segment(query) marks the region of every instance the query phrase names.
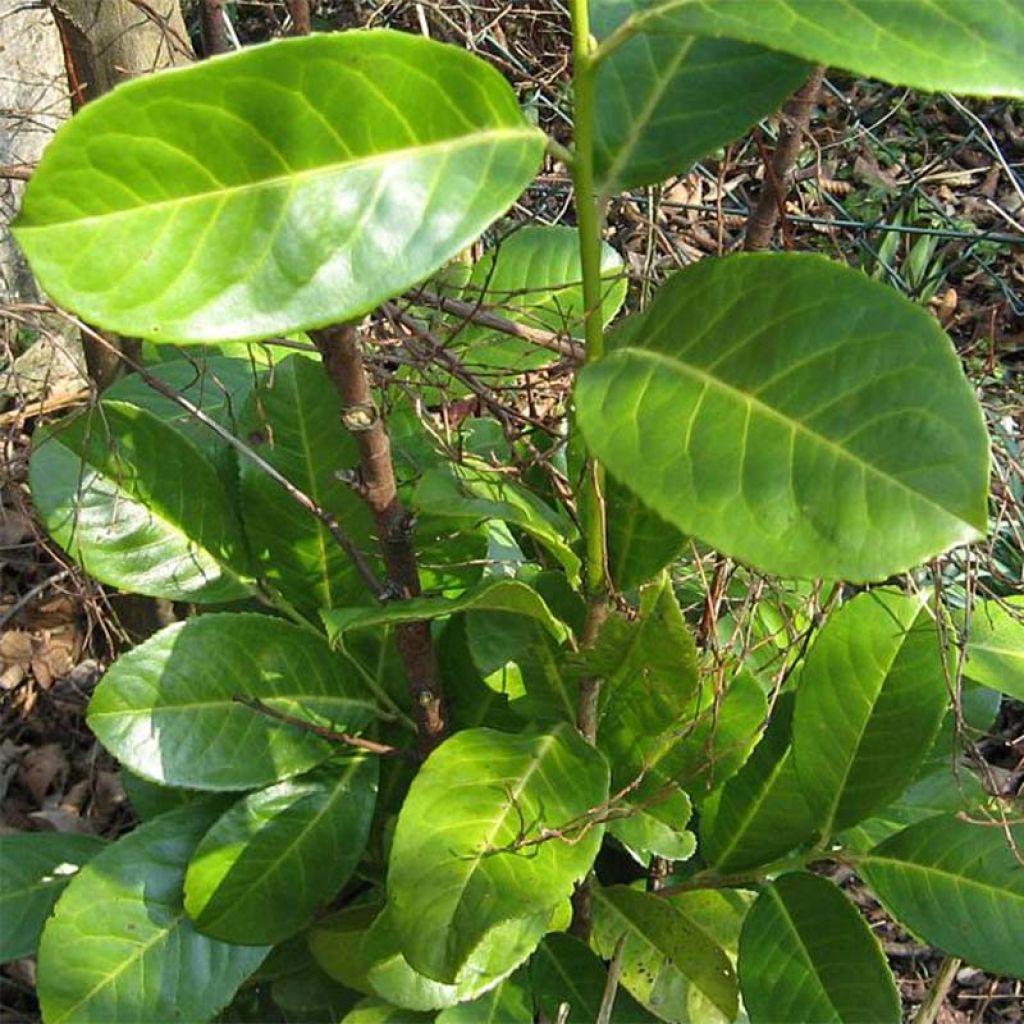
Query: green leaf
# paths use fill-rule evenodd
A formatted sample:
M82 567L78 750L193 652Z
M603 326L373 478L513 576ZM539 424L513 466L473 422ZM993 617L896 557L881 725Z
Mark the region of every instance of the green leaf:
M701 852L708 865L723 873L734 873L770 863L814 836L816 822L802 790L793 760L790 738L794 697L787 692L779 697L765 734L744 766L704 804L701 822Z
M231 499L215 465L183 435L149 411L127 403L108 401L37 435L29 469L32 499L50 534L89 574L112 586L150 596L199 603L221 603L250 597L254 592L242 535Z
M136 1024L207 1020L230 1001L239 985L258 967L268 952L266 947L237 947L198 934L184 912L181 891L186 865L199 838L224 806L220 800L208 799L163 815L115 842L86 865L62 895L43 934L39 952L39 996L43 1017L50 1024L105 1021Z
M727 39L705 39L673 33L651 34L639 33L621 45L599 63L596 84L597 102L595 160L598 189L608 194L658 182L688 169L694 162L740 136L781 104L787 95L798 88L809 70L806 64L787 55ZM611 3L592 1L594 34L601 40L608 36L631 14L644 8L644 0Z
M639 497L611 477L607 475L605 501L607 520L607 535L609 573L617 588L622 591L629 591L653 579L663 569L680 556L687 542L686 537L673 526L645 505Z
M88 723L102 743L132 771L154 782L200 789L240 790L263 786L304 771L327 759L337 748L324 739L235 702L236 694L260 700L272 709L341 731L358 731L375 717L376 707L321 638L281 620L256 614L210 614L172 625L118 659L97 688L89 705Z
M831 881L809 873L799 872L781 876L762 890L746 918L739 944L739 972L744 1003L752 1024L805 1024L810 1021L834 1024L899 1024L901 1018L900 997L877 939L851 903Z
M513 976L478 999L443 1010L436 1018L436 1024L533 1024L534 1016L530 993L519 976Z
M686 1020L687 993L691 985L704 994L729 1021L736 1017L738 1009L738 994L735 974L731 963L722 948L681 911L657 895L622 886L596 889L594 893L594 925L591 942L596 951L606 959L611 959L623 935L621 984L647 1008L665 1021Z
M607 831L623 844L632 857L647 868L655 856L671 861L688 860L696 850L696 837L685 828L692 814L692 806L686 793L673 783L653 772L646 775L640 786L623 801L621 806L628 816L610 819Z
M878 590L859 594L832 615L815 640L801 671L793 723L793 758L803 791L824 837L856 823L893 799L914 780L931 747L948 704L946 660L934 612L922 597L908 597L894 591Z
M522 722L510 709L507 695L488 685L482 678L471 657L466 632L466 620L464 616L457 616L448 622L435 641L440 671L445 684L445 701L448 706L453 730L484 725L504 731L515 732L521 730Z
M141 821L145 821L181 807L203 795L200 791L164 786L143 778L122 768L120 775L121 781L133 811Z
M856 73L923 90L946 90L974 95L1024 96L1024 77L1019 58L1024 45L1024 11L1012 0L904 0L847 0L839 4L807 0L597 0L611 10L641 11L636 26L645 32L694 34L739 39L787 52L816 63L844 68Z
M369 995L374 994L367 977L369 965L363 946L364 937L383 907L381 902L351 905L338 912L317 922L306 934L310 951L321 968L331 977L346 987Z
M527 123L509 86L493 68L469 53L422 38L388 31L354 32L281 41L167 74L137 79L84 108L51 142L24 198L15 233L43 287L56 301L102 327L153 340L188 342L245 340L353 319L429 275L471 242L514 201L531 180L544 154L544 135Z
M1017 597L1000 601L990 600L977 603L971 615L966 659L963 668L964 674L982 684L1008 694L1018 700L1024 700L1024 598Z
M583 1023L597 1020L607 980L607 972L603 963L582 940L570 935L552 934L545 937L530 962L529 967L535 1003L544 1020L557 1020L560 1004L568 1004L570 1008L569 1021ZM612 1010L611 1024L644 1024L655 1019L619 987Z
M190 863L185 882L185 909L203 934L244 945L275 944L298 932L342 888L361 858L368 836L376 801L378 761L371 758L351 758L322 765L310 773L246 796L225 813L202 839Z
M0 963L33 955L45 922L57 898L83 865L105 847L103 841L91 836L68 833L13 833L0 835L0 920L4 921L0 935Z
M434 1019L431 1014L414 1012L393 1006L375 997L369 997L359 1002L342 1020L340 1024L427 1024Z
M523 227L508 236L474 265L462 289L464 301L499 307L502 317L536 328L582 338L584 306L577 229L546 225ZM461 361L473 372L501 370L515 375L556 362L560 357L551 351L471 323L461 327L453 341ZM623 260L608 244L601 243L602 317L605 324L612 320L626 299L627 285Z
M513 580L494 580L485 582L454 599L423 597L367 608L346 608L323 612L322 617L332 642L336 644L350 630L415 621L432 620L461 612L476 611L501 612L531 618L536 621L557 640L565 640L568 630L551 612L540 596L527 584Z
M743 254L687 266L663 286L627 346L582 369L576 391L578 421L589 448L616 477L677 528L765 572L804 578L824 575L853 580L881 579L983 533L987 523L988 442L980 410L948 339L927 312L859 273L811 255ZM710 317L693 317L694 307L714 311Z
M340 401L321 365L296 355L284 360L251 395L242 416L242 434L253 449L291 482L337 519L344 533L365 551L375 550L373 521L366 503L334 474L359 465L359 455L354 438L340 425ZM311 615L321 609L369 601L366 585L326 527L293 499L253 461L244 458L241 462L242 513L245 530L261 574L297 608Z
M856 868L889 912L908 929L944 952L996 974L1024 977L1024 875L1017 852L1024 846L1024 826L1003 826L997 821L977 825L947 814L911 826L877 846Z
M415 970L450 984L482 940L540 915L544 922L533 943L539 940L555 906L571 894L574 883L586 874L600 846L602 827L580 832L581 816L608 799L608 767L602 756L582 740L572 725L564 724L537 735L512 736L483 728L461 731L433 752L414 780L398 818L391 854L388 881L389 911L403 952ZM515 946L503 951L495 941L491 972L515 966L530 953ZM542 830L569 830L572 843L557 837L543 838ZM533 845L512 849L523 840L536 840Z

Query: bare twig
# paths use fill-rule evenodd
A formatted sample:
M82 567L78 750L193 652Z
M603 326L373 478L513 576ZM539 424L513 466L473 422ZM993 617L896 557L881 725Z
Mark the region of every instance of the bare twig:
M35 169L33 165L21 163L19 164L12 164L0 165L0 178L10 180L28 181L31 177Z
M962 962L958 957L945 957L942 962L929 990L926 998L913 1019L913 1024L934 1024L951 985Z
M361 463L352 485L372 513L387 573L389 598L408 599L421 593L413 536L415 523L398 494L391 456L390 440L371 392L355 328L349 324L310 332L321 353L325 368L341 399L341 423L357 443ZM396 640L408 677L418 729L421 755L425 757L444 739L447 729L441 680L429 622L419 621L396 625Z
M793 96L783 108L782 123L776 148L771 161L765 163L765 177L756 206L747 225L745 249L749 251L765 250L770 246L775 226L784 210L793 168L808 128L812 111L824 77L825 67L818 66L811 73L806 82Z
M595 1024L610 1024L616 996L622 971L624 950L627 933L624 931L617 941L609 968L599 1010Z
M208 57L229 52L233 49L226 21L225 0L199 0L198 8L204 55Z
M292 21L292 35L308 35L311 31L310 0L289 0L288 6Z

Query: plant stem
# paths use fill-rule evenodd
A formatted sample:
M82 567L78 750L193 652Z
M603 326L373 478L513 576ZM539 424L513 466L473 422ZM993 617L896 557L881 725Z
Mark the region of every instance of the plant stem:
M912 1024L934 1024L951 985L962 962L960 958L952 957L946 957L942 962L929 990L925 1000L914 1017Z
M627 937L625 931L617 941L612 959L610 963L598 1015L595 1024L610 1024L622 970L625 941Z
M408 599L421 593L414 541L414 520L399 496L391 456L390 440L371 392L355 327L348 324L309 332L323 358L325 369L341 397L341 423L352 436L360 453L360 466L353 486L372 514L387 574L389 598ZM441 680L429 622L419 621L396 625L396 642L407 674L417 726L421 756L425 758L443 739L447 731Z

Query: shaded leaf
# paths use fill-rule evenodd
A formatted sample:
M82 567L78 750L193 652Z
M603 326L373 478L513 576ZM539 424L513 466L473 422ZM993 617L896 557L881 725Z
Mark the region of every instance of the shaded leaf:
M606 496L609 574L619 590L629 591L651 580L663 569L680 556L686 544L685 536L644 504L639 497L611 477L606 475Z

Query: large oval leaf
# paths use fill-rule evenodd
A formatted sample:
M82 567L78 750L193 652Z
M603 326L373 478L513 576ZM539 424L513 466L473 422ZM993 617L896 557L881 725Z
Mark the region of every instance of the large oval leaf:
M379 762L372 757L327 763L308 774L246 796L225 813L204 836L190 862L185 882L185 907L202 933L243 945L276 944L300 930L346 882L363 854L375 808Z
M125 85L83 109L51 142L25 196L15 233L42 285L57 301L99 325L135 336L167 341L243 340L351 319L427 276L468 244L515 200L538 168L544 148L544 135L527 123L510 88L495 70L473 55L420 37L379 31L314 36L272 44Z
M816 875L801 872L784 875L764 888L745 919L739 945L739 973L744 1002L752 1024L805 1024L809 1021L824 1024L899 1024L901 1015L899 995L877 939L854 907L833 883Z
M186 865L199 838L223 808L223 802L209 798L155 819L111 845L85 867L63 893L43 934L39 954L39 999L46 1024L94 1024L97 1020L125 1024L164 1024L171 1020L206 1021L230 1001L239 985L258 967L268 952L267 947L235 947L197 933L182 907L182 886Z
M34 954L44 924L56 900L81 867L104 848L104 841L92 836L69 833L25 833L0 835L0 919L4 923L0 935L0 964Z
M738 991L734 970L724 950L680 909L657 895L622 886L596 889L594 901L594 928L590 942L604 958L611 959L622 941L622 985L647 1008L667 1022L687 1019L691 987L709 1001L729 1021L735 1018L738 1006Z
M624 346L581 371L576 392L579 425L590 448L615 476L676 527L766 572L802 577L828 576L856 580L883 578L983 533L987 522L988 444L981 413L948 339L927 313L859 273L810 255L744 254L689 266L667 282Z
M996 974L1024 977L1024 875L1019 852L1024 846L1024 827L1016 825L1007 830L997 822L974 824L951 815L940 815L912 826L884 841L859 863L858 870L893 916L910 930L938 948Z
M793 753L801 787L824 836L850 826L887 804L912 782L932 746L948 704L947 671L940 632L932 610L922 597L908 597L892 591L879 590L859 594L831 616L815 641L801 672L793 721Z
M573 726L565 724L538 735L511 735L482 728L461 731L433 752L413 782L399 816L391 854L388 879L389 912L404 955L416 970L440 981L453 982L478 945L499 929L515 929L524 919L539 918L542 923L534 942L539 941L554 908L571 894L574 883L588 871L601 843L601 826L580 832L581 816L608 799L609 773L604 757L583 741ZM529 952L494 944L490 969L495 975L518 964ZM570 843L556 836L544 837L543 830L569 830ZM516 848L516 844L532 840L532 844Z
M809 69L804 62L784 54L729 39L711 39L672 33L649 34L639 33L619 47L599 63L596 84L597 102L595 158L598 187L608 194L658 182L688 169L691 164L746 132L757 121L773 111L798 87ZM592 2L594 33L601 39L609 35L631 14L644 8L643 0L610 3Z
M95 578L114 586L150 596L199 603L222 603L254 595L244 542L228 489L214 464L183 435L151 412L132 404L108 401L38 435L29 468L33 501L52 537Z
M327 759L337 748L324 739L237 703L235 695L257 699L275 710L339 730L358 731L374 717L375 706L323 640L305 630L278 619L254 614L205 615L168 627L117 660L97 688L90 703L88 721L98 738L124 765L141 776L166 785L221 790L256 788L299 773Z
M1024 47L1024 10L1013 0L846 0L841 3L801 0L595 0L603 7L642 11L642 30L730 37L788 52L813 62L845 68L857 73L924 90L947 90L978 95L1024 96L1024 74L1019 57Z

